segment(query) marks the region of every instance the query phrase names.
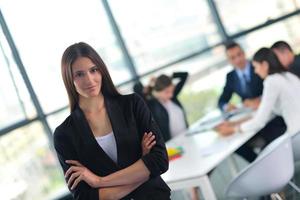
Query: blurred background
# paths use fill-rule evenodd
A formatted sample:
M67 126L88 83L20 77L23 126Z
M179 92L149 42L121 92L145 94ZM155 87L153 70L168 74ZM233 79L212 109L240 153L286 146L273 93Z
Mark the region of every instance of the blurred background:
M188 122L192 123L209 111L216 108L216 102L225 81L225 75L231 68L226 61L223 44L229 39L233 39L240 43L250 59L255 51L263 46L269 46L278 40L286 40L298 54L300 49L300 0L147 0L129 0L123 1L111 0L0 0L0 7L0 178L0 192L2 200L15 199L27 200L40 199L62 199L68 191L52 145L52 132L69 114L67 97L60 73L60 59L66 47L76 42L83 41L88 43L96 49L108 66L114 82L123 93L131 93L134 80L140 80L146 85L151 77L163 73L170 74L174 71L188 71L190 75L188 82L180 96L188 115Z

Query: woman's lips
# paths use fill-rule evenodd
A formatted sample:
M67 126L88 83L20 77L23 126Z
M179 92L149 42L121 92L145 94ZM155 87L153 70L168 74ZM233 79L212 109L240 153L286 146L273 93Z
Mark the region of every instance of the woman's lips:
M91 90L96 88L96 86L89 86L91 87L87 87L86 90Z

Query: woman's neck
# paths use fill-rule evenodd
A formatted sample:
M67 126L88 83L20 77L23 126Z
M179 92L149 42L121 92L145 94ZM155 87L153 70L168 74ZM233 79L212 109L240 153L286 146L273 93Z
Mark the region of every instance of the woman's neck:
M104 108L104 98L102 94L101 93L97 96L92 98L81 98L79 101L79 106L83 111L85 113L92 113L100 111Z

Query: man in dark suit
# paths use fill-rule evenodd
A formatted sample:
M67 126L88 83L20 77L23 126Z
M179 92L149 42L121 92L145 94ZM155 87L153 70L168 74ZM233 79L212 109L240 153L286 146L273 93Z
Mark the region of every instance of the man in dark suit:
M291 73L293 73L299 77L300 77L300 55L295 55L291 47L287 42L283 41L276 41L271 47L271 48L275 54L276 54L280 61L282 65L288 69Z
M223 91L219 99L218 104L219 107L222 111L227 112L236 109L236 108L233 104L229 103L231 98L234 93L241 97L244 106L252 108L254 110L258 108L263 90L263 80L259 76L254 73L254 68L251 63L251 62L247 60L244 52L240 45L234 42L229 42L231 43L226 44L226 53L229 63L235 68L227 74L226 81ZM276 117L263 128L255 137L262 137L267 144L279 136L283 134L286 129L285 123L281 117ZM236 153L237 153L251 163L257 156L250 144L251 140L250 141L237 150Z
M243 50L240 45L234 42L226 44L226 52L227 58L229 62L235 69L228 73L226 79L226 83L222 93L219 99L218 104L219 108L223 111L230 111L236 108L235 106L229 103L232 96L235 92L239 96L240 96L245 106L251 107L255 109L259 105L260 97L262 93L263 89L263 82L261 78L254 73L254 69L251 63L246 59L245 54Z

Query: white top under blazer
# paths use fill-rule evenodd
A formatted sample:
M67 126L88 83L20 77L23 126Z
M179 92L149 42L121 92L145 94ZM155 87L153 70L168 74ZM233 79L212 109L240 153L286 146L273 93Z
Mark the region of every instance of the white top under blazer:
M113 133L114 132L110 132L109 134L102 136L95 137L97 141L97 142L108 156L116 163L117 163L117 147L115 137Z
M241 124L241 132L254 131L258 131L265 126L266 123L272 119L276 115L282 116L287 126L287 133L294 135L296 133L300 131L300 79L292 73L288 72L282 72L284 73L279 73L268 75L264 81L264 87L260 105L259 106L257 111L252 119L246 122Z

